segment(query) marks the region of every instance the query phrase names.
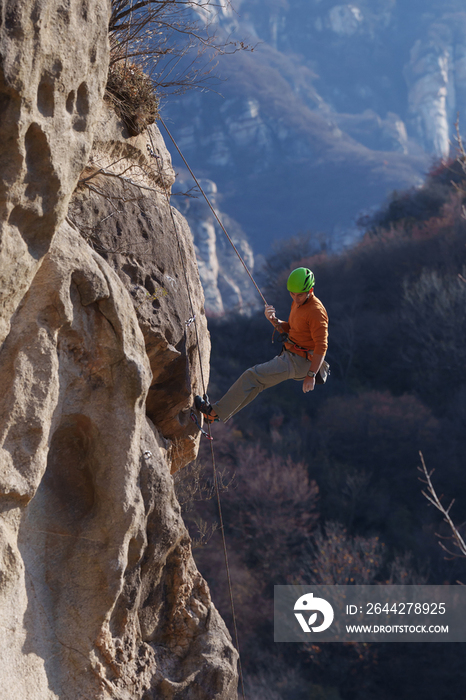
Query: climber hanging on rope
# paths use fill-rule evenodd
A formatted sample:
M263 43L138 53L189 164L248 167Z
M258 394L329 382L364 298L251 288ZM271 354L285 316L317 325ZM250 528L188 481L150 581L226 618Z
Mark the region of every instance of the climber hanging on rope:
M200 396L195 396L195 408L204 415L206 422L211 423L217 420L225 422L247 405L263 390L276 385L288 379L292 379L303 382L302 390L306 393L314 389L317 377L318 383L324 383L328 370L328 365L324 360L327 349L328 317L324 306L314 294L315 275L307 268L301 267L292 271L288 278L287 287L293 300L288 322L279 320L272 305L265 305L265 316L278 332L283 333L284 341L282 352L270 361L253 367L245 371L220 400L212 404Z

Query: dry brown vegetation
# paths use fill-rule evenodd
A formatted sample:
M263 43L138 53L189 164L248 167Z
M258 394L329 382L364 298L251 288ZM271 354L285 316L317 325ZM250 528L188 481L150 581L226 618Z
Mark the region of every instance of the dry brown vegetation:
M107 88L107 96L124 122L130 135L134 136L143 132L146 127L154 122L158 116L158 99L155 93L153 82L144 72L142 68L134 63L128 63L121 61L111 65L109 69Z

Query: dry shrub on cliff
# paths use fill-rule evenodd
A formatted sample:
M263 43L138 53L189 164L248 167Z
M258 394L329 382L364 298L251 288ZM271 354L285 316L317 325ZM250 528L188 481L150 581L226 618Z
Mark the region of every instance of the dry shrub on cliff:
M107 96L111 101L123 120L131 136L139 135L147 126L155 121L158 115L158 99L155 94L153 81L144 72L141 67L133 63L126 63L121 61L110 66L107 84Z

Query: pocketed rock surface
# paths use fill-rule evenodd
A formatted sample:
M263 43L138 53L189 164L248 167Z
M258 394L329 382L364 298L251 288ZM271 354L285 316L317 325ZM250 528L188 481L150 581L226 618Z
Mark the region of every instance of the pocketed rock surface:
M51 0L0 2L0 112L1 327L0 366L0 683L2 699L144 699L229 700L237 697L236 651L194 561L170 474L195 457L200 436L190 418L192 399L208 380L209 341L191 235L182 215L171 211L167 196L174 177L165 147L157 128L131 139L102 97L106 78L108 4L102 0L58 2Z

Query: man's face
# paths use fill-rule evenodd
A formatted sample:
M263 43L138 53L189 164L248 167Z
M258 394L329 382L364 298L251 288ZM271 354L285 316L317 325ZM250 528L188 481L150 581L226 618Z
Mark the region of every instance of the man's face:
M309 296L309 292L297 293L290 292L291 297L296 303L299 306L303 305L307 300Z

